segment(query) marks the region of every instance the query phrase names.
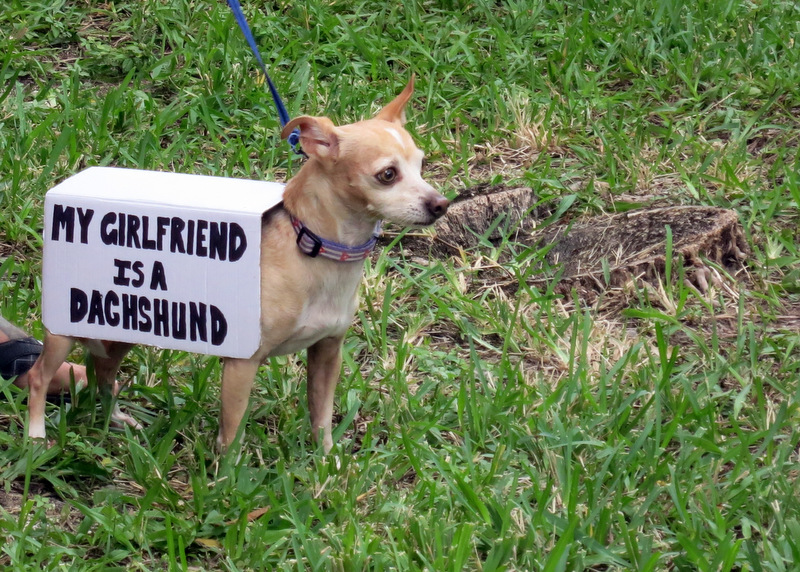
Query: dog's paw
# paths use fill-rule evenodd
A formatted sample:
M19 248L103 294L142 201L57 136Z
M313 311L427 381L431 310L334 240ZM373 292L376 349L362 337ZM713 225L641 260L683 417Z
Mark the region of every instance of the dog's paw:
M50 449L57 444L56 440L52 439L48 439L44 436L33 436L29 435L29 442L33 447L37 448L41 447L41 450L45 450Z
M122 428L126 425L135 430L140 430L144 427L131 416L123 412L118 405L115 405L111 417L111 422L115 427Z

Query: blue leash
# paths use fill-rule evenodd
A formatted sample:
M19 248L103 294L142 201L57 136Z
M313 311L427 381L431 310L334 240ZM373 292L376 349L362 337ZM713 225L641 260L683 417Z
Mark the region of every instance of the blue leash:
M259 51L257 47L256 43L238 0L226 0L229 6L233 12L234 16L258 63L265 77L279 117L281 129L290 121L289 115L279 95L277 90L268 73ZM288 137L288 141L295 153L305 156L305 153L297 146L299 145L300 133L299 129L295 129Z

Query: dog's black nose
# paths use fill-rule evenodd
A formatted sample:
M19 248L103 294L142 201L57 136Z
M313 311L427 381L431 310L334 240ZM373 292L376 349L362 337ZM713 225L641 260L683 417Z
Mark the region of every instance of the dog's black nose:
M428 210L434 217L439 218L445 214L449 205L449 200L437 193L437 194L431 197L426 201L425 205Z

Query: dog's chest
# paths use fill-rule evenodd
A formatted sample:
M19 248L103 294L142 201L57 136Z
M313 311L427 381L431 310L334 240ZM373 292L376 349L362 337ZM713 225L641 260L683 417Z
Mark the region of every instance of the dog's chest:
M357 292L361 276L360 271L357 276L347 273L343 276L330 277L317 287L305 301L295 323L293 330L287 339L271 352L271 356L297 352L312 345L323 338L344 335L351 323L355 313L358 299Z

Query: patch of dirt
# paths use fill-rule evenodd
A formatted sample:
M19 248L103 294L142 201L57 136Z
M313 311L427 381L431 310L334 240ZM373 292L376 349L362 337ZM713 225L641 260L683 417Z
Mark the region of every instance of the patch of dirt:
M777 330L793 331L800 332L800 301L795 301L786 303L781 314L775 316L773 327Z
M34 481L30 483L28 499L35 499L46 504L45 514L49 522L58 522L65 530L75 531L83 519L82 513L56 496L48 485ZM9 491L0 489L0 509L17 517L20 513L24 498L21 481L11 481Z
M21 261L30 258L33 253L32 247L30 244L23 242L9 242L3 236L0 240L0 264L5 261L5 258L12 257L17 261Z

